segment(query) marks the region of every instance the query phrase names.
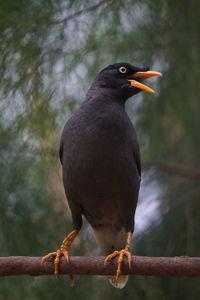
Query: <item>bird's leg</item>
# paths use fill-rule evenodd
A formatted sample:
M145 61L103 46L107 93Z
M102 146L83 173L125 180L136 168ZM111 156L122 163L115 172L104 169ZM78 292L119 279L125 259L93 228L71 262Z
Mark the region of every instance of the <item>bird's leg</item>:
M69 248L77 235L78 235L79 231L80 230L74 230L66 236L63 241L60 247L61 248L56 251L52 252L46 255L42 258L41 263L42 263L52 257L55 256L54 265L54 273L57 278L59 274L58 265L59 267L60 257L63 256L66 258L67 262L69 262L69 254L68 252Z
M104 261L104 265L106 265L107 262L110 261L117 256L119 256L118 259L117 264L117 268L115 280L116 284L117 284L120 276L122 272L122 263L125 255L128 259L129 270L131 267L131 263L132 255L129 250L130 246L131 239L132 237L132 233L130 232L127 233L127 238L125 248L118 251L115 251L111 254L106 257Z

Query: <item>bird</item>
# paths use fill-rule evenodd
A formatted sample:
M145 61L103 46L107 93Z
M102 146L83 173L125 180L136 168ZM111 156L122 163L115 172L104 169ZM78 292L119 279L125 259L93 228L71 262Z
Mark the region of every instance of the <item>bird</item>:
M132 123L125 109L127 99L142 91L154 93L153 89L141 83L144 79L155 76L162 76L160 72L149 70L149 66L137 66L124 62L119 62L110 65L101 70L89 89L84 100L79 107L66 123L62 133L59 154L62 167L64 189L71 213L73 229L64 239L59 249L46 255L42 259L42 263L54 256L54 274L58 277L60 257L64 256L69 263L69 248L78 234L82 226L83 215L93 229L94 235L102 255L106 256L104 263L105 265L117 257L117 268L115 276L110 276L109 280L112 285L118 288L123 288L127 283L128 275L122 275L122 267L123 261L127 256L129 268L131 267L132 255L130 251L130 245L134 229L134 221L141 179L141 163L139 146L136 133Z

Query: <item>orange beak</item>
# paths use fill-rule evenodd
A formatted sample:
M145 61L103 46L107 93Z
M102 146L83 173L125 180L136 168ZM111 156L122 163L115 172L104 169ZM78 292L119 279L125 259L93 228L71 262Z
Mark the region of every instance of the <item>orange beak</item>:
M138 88L143 91L154 93L155 93L155 91L149 87L143 84L136 80L143 80L147 78L158 76L162 76L162 73L154 71L146 71L144 72L138 72L134 73L134 75L130 78L134 78L130 80L129 79L131 86Z

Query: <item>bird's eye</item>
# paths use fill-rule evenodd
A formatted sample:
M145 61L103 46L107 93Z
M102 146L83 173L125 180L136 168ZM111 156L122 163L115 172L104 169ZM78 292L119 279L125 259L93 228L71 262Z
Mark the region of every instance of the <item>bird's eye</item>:
M119 72L122 73L126 73L127 71L126 67L123 66L119 68Z

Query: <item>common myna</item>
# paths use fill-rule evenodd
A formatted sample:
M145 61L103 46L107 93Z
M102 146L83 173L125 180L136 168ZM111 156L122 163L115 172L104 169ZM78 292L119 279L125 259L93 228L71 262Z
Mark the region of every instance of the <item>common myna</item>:
M140 185L141 172L140 153L135 130L125 110L125 104L127 99L141 91L154 92L151 88L141 83L144 79L155 76L161 76L159 72L151 71L145 66L138 67L127 63L122 62L110 65L100 72L88 91L85 99L77 110L66 123L62 134L60 146L60 159L63 170L63 181L66 195L72 215L73 230L62 242L60 249L43 257L42 262L47 260L54 255L55 273L57 277L60 257L64 255L69 262L68 249L82 227L82 216L84 216L92 227L97 242L101 250L101 255L106 255L105 264L114 258L118 256L118 264L116 276L110 276L110 281L115 287L124 288L129 276L122 275L121 267L125 255L128 259L129 267L131 263L131 254L129 250L134 227L134 219Z

